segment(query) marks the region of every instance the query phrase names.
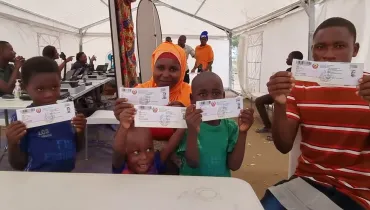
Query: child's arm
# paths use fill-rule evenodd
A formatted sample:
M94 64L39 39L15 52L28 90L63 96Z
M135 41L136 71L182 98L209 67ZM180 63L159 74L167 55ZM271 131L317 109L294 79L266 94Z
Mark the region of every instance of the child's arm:
M187 163L190 167L195 168L199 167L199 151L197 139L198 139L198 134L200 130L200 125L202 118L201 114L202 110L197 110L194 105L190 105L186 110L185 116L188 128L188 133L186 141L186 148L185 155Z
M125 154L126 152L125 147L125 143L129 129L121 125L116 134L113 146L113 156L112 161L113 167L117 169L122 167L122 166L125 161Z
M185 132L185 129L177 129L174 133L170 138L167 145L162 149L160 153L161 161L163 162L167 161L168 157L175 151L179 144Z
M87 121L84 115L82 114L78 114L72 119L72 123L76 130L76 150L77 152L81 151L84 146L85 139L85 135L86 123Z
M8 142L8 160L11 166L16 170L24 170L28 162L28 158L27 154L22 151L21 146L21 140L26 134L26 126L22 123L20 121L16 121L11 123L8 127L6 131L6 134Z
M238 119L239 131L237 141L234 148L228 155L228 165L229 169L234 171L238 170L241 166L244 158L245 150L245 145L246 141L247 133L249 129L253 123L254 119L253 115L254 111L253 109L244 109L243 111L242 109Z

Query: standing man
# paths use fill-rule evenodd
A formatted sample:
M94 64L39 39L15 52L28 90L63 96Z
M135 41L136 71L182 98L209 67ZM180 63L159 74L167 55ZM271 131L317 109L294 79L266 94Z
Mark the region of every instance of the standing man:
M195 52L193 48L188 45L186 45L186 39L187 39L185 35L181 35L178 40L178 45L184 49L186 54L187 61L190 54L194 59L195 55ZM190 81L189 74L189 68L187 63L186 68L186 73L184 78L184 82L188 83L188 85Z
M255 104L259 114L263 122L264 126L265 127L256 130L257 133L269 133L271 130L271 122L268 115L265 105L269 105L273 104L274 100L270 94L266 94L256 99ZM299 51L294 51L289 54L287 59L286 60L286 64L289 66L293 65L292 64L293 59L303 60L303 54ZM291 67L290 67L285 71L291 72Z
M193 74L198 67L198 71L212 71L212 66L214 58L214 55L213 50L211 46L207 44L208 40L208 33L207 31L203 31L200 36L200 40L201 44L200 45L196 47L195 52L196 62L194 67L191 71Z
M272 76L267 84L268 90L274 101L274 111L272 131L273 140L276 148L282 153L286 154L292 149L299 128L301 128L302 141L300 145L301 154L298 159L298 165L294 174L289 180L282 181L267 190L265 195L261 202L265 210L298 209L333 209L356 210L370 209L370 141L369 137L370 133L370 76L365 73L356 86L321 86L317 83L300 81L295 81L290 72L280 71ZM319 25L313 35L312 55L314 61L327 62L351 62L352 58L357 56L360 46L356 41L356 27L349 21L339 17L335 17L326 20Z
M12 94L13 91L15 86L16 79L20 79L20 71L19 71L25 60L22 56L17 56L16 58L16 53L13 49L12 45L9 43L5 41L0 41L0 96L4 95L5 94ZM14 62L14 65L10 64L10 62Z

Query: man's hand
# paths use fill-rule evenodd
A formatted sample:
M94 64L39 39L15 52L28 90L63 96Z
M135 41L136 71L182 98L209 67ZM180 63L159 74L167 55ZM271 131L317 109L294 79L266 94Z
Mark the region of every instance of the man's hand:
M27 129L25 124L19 121L14 121L16 122L13 122L7 127L6 132L6 136L8 140L8 144L11 145L16 145L20 144L20 140L24 137L27 131L25 130Z
M136 113L136 109L134 108L127 108L122 111L119 116L119 120L122 127L126 129L130 128L134 121L134 118Z
M15 69L20 69L23 65L25 61L25 59L21 56L17 56L14 61Z
M365 76L359 80L359 85L357 86L357 90L356 94L365 100L369 102L370 102L370 76L366 75L368 76Z
M185 107L181 102L177 101L172 101L174 102L170 102L168 105L168 106L181 107Z
M94 55L90 58L90 62L96 61L96 56Z
M82 114L78 114L72 119L72 123L75 128L76 128L76 132L79 133L79 134L84 132L85 130L87 121L84 115Z
M200 131L200 124L202 121L202 114L201 116L202 110L198 109L195 108L195 105L189 105L191 106L187 107L185 115L185 118L189 131L194 131L197 133L201 132Z
M239 132L247 132L250 128L252 125L254 121L254 118L253 113L254 115L254 110L251 108L248 108L241 110L240 114L238 118Z
M121 112L122 112L126 109L130 108L134 108L135 107L131 104L126 102L129 101L125 98L121 98L116 100L114 110L114 114L117 120L120 120L120 116Z
M268 89L269 93L277 103L282 104L286 104L287 98L291 91L294 86L294 78L293 78L291 73L286 71L280 71L271 76L269 81L267 84Z
M71 62L73 60L74 56L68 56L70 57L66 58L66 62Z

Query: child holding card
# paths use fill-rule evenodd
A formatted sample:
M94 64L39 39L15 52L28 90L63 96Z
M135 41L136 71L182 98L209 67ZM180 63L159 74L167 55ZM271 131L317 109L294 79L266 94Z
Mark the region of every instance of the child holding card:
M27 129L25 124L17 120L16 114L12 118L12 122L8 127L6 133L9 149L8 153L10 165L17 170L32 171L55 172L69 172L73 170L75 166L76 153L83 147L84 137L84 132L86 124L86 119L82 114L78 114L70 121L66 121ZM56 104L60 94L60 72L56 62L46 57L35 57L26 61L22 69L21 75L22 83L34 102L28 107L40 107L46 105Z
M147 128L141 128L133 127L133 120L136 113L135 108L129 108L120 113L120 131L116 134L114 143L113 166L113 173L132 174L164 174L166 171L166 165L165 163L170 155L174 152L185 131L184 129L177 129L175 133L171 137L166 146L160 151L154 151L153 139L150 130Z
M244 156L247 132L253 123L253 109L247 109L241 110L237 124L234 120L228 119L217 120L202 122L202 110L195 109L194 105L190 105L187 109L186 114L186 120L188 127L187 131L180 144L177 153L181 160L182 164L180 168L180 175L209 176L231 177L230 169L234 171L239 169L242 163ZM217 74L210 72L205 72L196 76L192 83L192 91L191 98L192 104L194 104L198 101L221 99L225 98L225 94L221 78Z

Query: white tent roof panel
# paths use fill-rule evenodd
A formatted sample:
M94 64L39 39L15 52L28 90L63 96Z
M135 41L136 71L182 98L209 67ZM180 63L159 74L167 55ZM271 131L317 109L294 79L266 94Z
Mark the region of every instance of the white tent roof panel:
M231 29L241 25L245 24L249 21L298 1L299 0L231 0L227 1L223 0L162 0L158 1L173 7L227 28ZM27 17L27 19L37 22L41 22L42 16L48 18L48 24L57 28L61 28L61 23L73 27L68 29L74 32L78 29L102 20L108 18L109 14L106 4L107 0L69 0L0 0L0 4L9 4L40 16L35 18ZM200 31L207 30L213 35L225 35L220 29L210 27L210 25L194 18L185 15L171 9L160 6L158 10L161 18L162 25L162 30L164 34L177 34L198 35ZM105 26L99 27L88 32L100 33L102 32L109 33L109 23ZM19 17L26 17L25 12L18 11L18 15L14 11L7 13ZM138 6L140 0L138 0L132 4L133 9ZM1 9L4 5L0 6L0 12L5 12Z

